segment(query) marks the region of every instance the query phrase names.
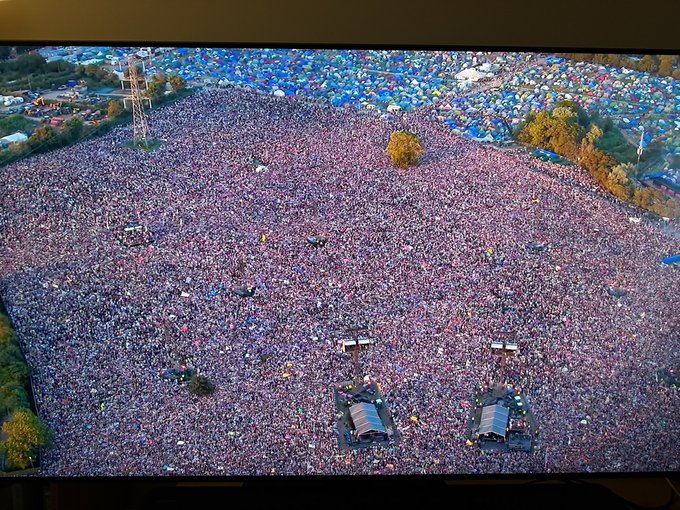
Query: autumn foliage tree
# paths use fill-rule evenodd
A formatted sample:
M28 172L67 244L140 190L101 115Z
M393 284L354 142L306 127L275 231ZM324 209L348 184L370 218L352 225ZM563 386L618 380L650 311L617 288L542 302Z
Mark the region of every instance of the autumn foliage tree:
M674 218L680 217L680 201L667 197L658 189L647 187L635 191L633 198L633 202L639 207L653 212L663 217Z
M169 77L168 81L172 87L175 92L182 90L186 88L186 81L181 76L177 75L173 75Z
M616 165L616 161L610 156L603 151L596 148L594 143L589 143L587 139L584 139L581 144L577 160L580 166L586 169L601 186L606 186L608 175L611 169Z
M396 131L391 134L387 149L387 152L392 162L392 164L400 168L408 168L406 167L417 165L424 153L424 149L421 140L416 134L405 131Z
M27 468L37 456L38 450L51 444L51 434L49 430L34 413L27 409L18 409L2 426L2 432L0 444L0 449L5 455L7 463L12 467L23 469Z
M631 176L635 174L635 169L633 165L628 163L615 166L607 175L605 187L607 189L618 198L624 201L628 201L632 198L635 188Z
M659 66L658 73L663 76L671 76L675 67L678 62L678 55L659 55Z
M33 147L39 147L49 149L61 145L61 140L58 131L53 127L49 125L44 125L35 129L33 135L29 138L28 143Z
M623 201L632 201L635 205L664 217L677 218L680 214L680 202L653 188L642 188L637 179L639 169L628 159L628 142L619 142L620 136L610 119L604 119L595 114L591 117L576 105L566 102L558 103L552 111L531 112L517 133L519 141L535 147L549 150L575 162L587 170L598 184Z
M120 101L114 100L108 101L107 110L107 116L109 119L113 119L117 117L122 113L123 109Z
M638 69L645 72L654 73L658 71L659 67L659 63L656 57L652 55L646 55L638 62Z
M578 121L578 115L575 109L565 106L558 106L551 111L544 111L530 114L526 122L519 131L518 138L521 142L554 152L570 160L575 160L578 155L579 142L584 133Z
M0 313L0 470L22 469L28 467L32 459L37 457L37 450L43 446L49 446L51 439L51 434L36 415L29 408L29 399L27 388L29 377L29 370L23 358L14 332L6 315Z

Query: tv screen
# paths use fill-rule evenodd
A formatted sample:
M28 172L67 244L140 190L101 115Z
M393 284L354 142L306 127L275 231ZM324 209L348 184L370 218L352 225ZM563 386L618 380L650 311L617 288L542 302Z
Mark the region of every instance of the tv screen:
M680 251L680 61L674 55L383 49L86 47L82 46L6 46L0 48L0 175L0 293L6 314L0 333L0 471L44 476L485 475L493 474L662 472L679 470L680 309L678 302Z

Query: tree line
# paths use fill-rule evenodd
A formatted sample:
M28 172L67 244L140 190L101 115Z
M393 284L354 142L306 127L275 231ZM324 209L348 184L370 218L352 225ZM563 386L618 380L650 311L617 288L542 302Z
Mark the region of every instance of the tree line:
M48 124L39 125L33 131L26 142L11 144L7 149L0 151L0 166L13 162L34 153L41 153L45 152L69 145L84 138L93 132L95 128L86 125L81 117L73 116L64 122L60 129ZM8 117L5 121L10 121L10 124L15 124L13 117L19 117L24 118L20 115Z
M10 46L0 46L0 60L8 59L13 56L17 56L28 53L41 48L38 46L18 46L14 47Z
M517 139L523 143L550 151L578 164L590 172L595 181L619 199L628 202L664 217L675 218L680 217L680 202L651 187L643 186L638 179L642 169L659 160L663 148L659 143L651 145L641 159L639 167L635 162L636 153L635 146L626 140L610 119L600 117L597 113L590 115L577 104L569 101L563 101L550 110L531 112L517 130Z
M92 135L99 135L107 133L115 126L129 122L132 118L130 109L125 109L123 103L118 100L110 100L107 105L107 117L96 125L86 125L81 117L74 116L65 121L60 128L47 124L42 124L35 128L28 140L24 143L12 144L7 150L0 150L0 167L33 154L43 153L78 142ZM147 94L154 102L157 107L189 94L190 90L186 88L186 82L179 76L156 75L151 81ZM20 126L29 127L21 119L28 121L22 115L18 114L6 118L0 121L0 129ZM169 94L165 94L165 83L169 83L174 88Z
M6 94L14 90L28 89L33 90L48 88L65 84L70 80L84 80L88 88L98 88L117 85L119 81L115 74L100 66L92 64L86 65L75 65L67 61L61 60L47 62L44 57L37 53L19 55L15 60L0 61L0 92Z
M586 62L625 68L643 72L657 74L664 77L672 77L680 80L680 57L677 55L650 55L638 56L615 54L572 53L561 53L557 55L577 62Z
M28 389L29 385L29 371L18 344L15 333L7 316L0 312L0 471L8 471L27 468L35 464L40 448L50 446L52 441L52 433L31 408Z

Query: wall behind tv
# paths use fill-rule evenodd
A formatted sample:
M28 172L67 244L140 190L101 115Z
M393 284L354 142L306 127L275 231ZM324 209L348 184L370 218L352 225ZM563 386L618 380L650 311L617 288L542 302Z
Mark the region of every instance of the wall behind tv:
M234 0L108 0L0 0L0 40L11 41L47 40L93 41L226 42L241 43L256 42L289 43L439 45L546 47L678 50L680 45L676 24L680 18L680 3L671 0L636 2L585 0L544 1L492 0L405 1L401 0Z

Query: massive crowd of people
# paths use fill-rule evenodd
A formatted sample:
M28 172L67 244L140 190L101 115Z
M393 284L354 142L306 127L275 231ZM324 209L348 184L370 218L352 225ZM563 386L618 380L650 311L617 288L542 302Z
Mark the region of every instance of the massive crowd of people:
M0 289L32 371L38 411L55 433L55 446L43 454L41 472L46 475L214 475L537 472L678 470L678 394L655 381L657 369L678 364L678 272L661 265L662 257L680 251L680 242L649 221L630 223L628 207L591 188L579 169L540 162L520 151L502 150L463 139L422 110L392 118L232 89L205 90L153 112L149 123L163 145L151 152L125 148L132 127L120 127L102 137L5 167L0 210ZM374 345L361 359L362 370L380 383L402 438L399 445L341 452L334 428L332 385L352 377L352 362L338 347L347 329L366 324ZM511 382L528 396L541 431L532 454L484 450L466 445L469 402L478 383ZM418 132L427 152L417 169L393 169L385 150L391 131L404 127ZM199 398L160 374L185 362L216 383L215 394ZM121 228L136 220L155 233L152 245L126 247L117 241ZM502 332L513 332L520 352L502 368L489 345ZM230 290L241 285L257 287L253 298L241 298ZM310 246L310 235L329 239L325 247ZM618 299L606 291L612 286L628 292ZM531 242L544 243L545 252L526 249Z

